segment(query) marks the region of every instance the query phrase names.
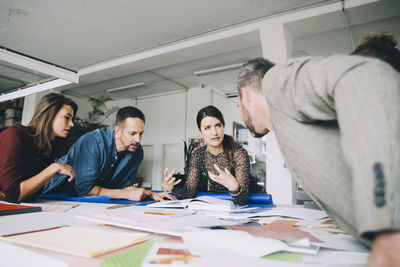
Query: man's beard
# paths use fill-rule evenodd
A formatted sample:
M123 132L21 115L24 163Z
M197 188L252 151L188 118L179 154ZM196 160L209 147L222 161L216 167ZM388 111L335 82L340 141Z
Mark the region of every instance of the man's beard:
M263 134L259 133L256 132L253 123L252 125L252 120L250 117L249 119L245 121L246 126L250 132L252 136L256 138L260 138L267 134L269 132L268 130L264 133Z
M131 143L127 145L125 145L122 138L120 136L119 141L123 146L124 147L124 151L135 152L139 146L141 144L139 143ZM131 145L135 145L136 147L131 150L130 149Z
M248 111L245 107L242 106L243 119L246 127L249 130L253 137L257 138L261 138L262 137L270 131L268 130L263 134L255 132L255 127L254 127L252 119Z
M134 143L136 144L130 144L126 146L125 147L125 151L134 152L136 151L139 145L139 143ZM134 145L136 146L132 149L129 148L133 145Z

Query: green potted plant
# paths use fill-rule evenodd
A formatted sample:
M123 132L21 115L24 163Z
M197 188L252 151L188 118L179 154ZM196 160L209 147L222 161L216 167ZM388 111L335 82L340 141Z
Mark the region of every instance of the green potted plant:
M106 128L110 126L105 124L104 125L104 121L112 114L119 110L119 106L113 106L109 108L105 105L107 102L113 100L110 96L102 95L96 98L89 98L88 101L91 105L91 109L84 118L76 117L74 121L74 126L71 132L66 149L67 152L71 146L83 135L99 128Z

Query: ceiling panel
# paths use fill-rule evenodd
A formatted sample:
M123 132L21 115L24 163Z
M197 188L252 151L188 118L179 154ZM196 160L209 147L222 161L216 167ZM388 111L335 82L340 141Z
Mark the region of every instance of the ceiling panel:
M0 61L0 94L9 92L17 90L17 89L25 86L31 84L46 80L46 79L50 78L49 76L24 68L6 62Z
M166 1L158 0L135 1L127 0L116 0L112 1L104 0L71 0L67 1L57 0L0 0L0 45L37 58L74 70L110 59L140 51L215 30L274 14L326 2L332 2L332 0L220 0L170 0Z

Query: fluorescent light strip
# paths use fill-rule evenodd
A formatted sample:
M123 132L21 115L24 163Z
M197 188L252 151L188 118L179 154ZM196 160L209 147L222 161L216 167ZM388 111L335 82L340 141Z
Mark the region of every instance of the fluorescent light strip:
M113 92L127 89L132 88L140 87L145 86L147 86L147 84L143 82L139 82L141 83L137 83L124 86L114 88L110 89L107 89L106 92Z
M159 93L148 95L136 97L137 100L141 100L149 98L164 96L169 95L181 93L189 91L186 89L180 89L178 90L171 91L169 92Z
M199 76L204 75L216 73L231 70L236 69L241 67L244 63L235 63L237 64L233 64L219 67L202 70L196 71L193 72L193 75Z
M21 89L17 89L19 90L13 92L0 95L0 102L3 102L8 100L15 99L47 90L59 87L64 85L71 84L71 82L66 80L61 79L58 79L35 85Z

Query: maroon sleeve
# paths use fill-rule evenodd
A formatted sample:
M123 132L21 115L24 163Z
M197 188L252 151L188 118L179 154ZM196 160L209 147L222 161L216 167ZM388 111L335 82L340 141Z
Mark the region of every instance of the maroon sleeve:
M28 154L31 150L30 146L32 146L30 138L22 127L18 126L14 126L6 129L0 135L0 190L5 193L5 200L11 202L17 202L20 194L20 183L27 178L25 172L25 162L24 149Z

